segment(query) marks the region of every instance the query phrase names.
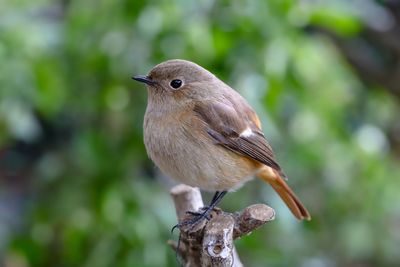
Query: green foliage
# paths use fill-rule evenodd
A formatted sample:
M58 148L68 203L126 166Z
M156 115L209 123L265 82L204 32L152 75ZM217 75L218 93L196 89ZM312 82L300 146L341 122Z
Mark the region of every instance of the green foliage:
M8 147L19 140L32 145L45 134L39 120L44 120L59 130L56 143L38 148L44 153L17 168L28 183L19 200L23 208L15 215L20 225L3 227L4 216L0 215L0 243L5 249L0 255L7 266L176 266L175 255L165 242L171 238L169 231L175 220L174 207L169 197L167 184L148 159L142 141L142 124L146 101L146 90L129 78L135 74L144 74L154 65L167 59L180 58L194 61L210 70L244 95L259 113L267 136L288 176L289 182L314 216L311 222L298 223L270 188L258 181L253 181L237 192L230 194L221 205L224 209L234 211L256 202L268 203L277 210L277 220L237 242L239 254L247 266L351 266L364 263L368 266L394 266L400 262L398 224L400 213L399 207L400 167L385 134L399 114L398 101L376 88L367 88L349 67L331 42L324 37L307 33L303 27L310 24L326 27L344 36L351 36L360 32L365 22L355 6L338 0L326 5L290 0L176 1L56 1L42 0L38 1L10 1L0 4L0 147ZM12 191L7 181L0 180L0 196ZM5 234L3 230L11 228L12 232Z

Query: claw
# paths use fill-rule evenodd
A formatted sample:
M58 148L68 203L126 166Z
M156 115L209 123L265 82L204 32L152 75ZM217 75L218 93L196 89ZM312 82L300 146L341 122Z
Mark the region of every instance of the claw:
M180 226L179 222L178 224L174 225L171 230L171 233L172 235L175 229L180 227Z

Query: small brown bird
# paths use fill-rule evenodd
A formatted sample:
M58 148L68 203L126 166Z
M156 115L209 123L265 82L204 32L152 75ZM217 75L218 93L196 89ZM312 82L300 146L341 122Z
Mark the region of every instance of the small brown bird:
M134 79L147 85L148 93L148 100L146 113L144 119L144 141L148 155L164 173L182 183L208 191L216 191L214 197L209 206L204 209L192 223L208 217L210 212L228 191L237 189L255 176L269 183L284 201L296 218L310 220L310 214L284 180L285 175L276 160L274 154L261 129L261 124L255 112L241 95L223 82L210 72L195 63L183 60L170 60L159 64L152 69L147 76L135 76Z

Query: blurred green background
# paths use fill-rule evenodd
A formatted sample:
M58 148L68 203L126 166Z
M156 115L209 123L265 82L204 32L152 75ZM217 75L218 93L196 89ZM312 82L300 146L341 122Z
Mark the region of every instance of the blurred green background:
M400 1L347 1L235 0L231 1L201 0L150 1L116 0L83 1L73 0L0 1L0 265L10 267L45 266L176 266L175 255L165 242L172 237L169 230L176 222L174 207L169 195L172 182L161 175L147 157L142 140L142 125L147 96L144 86L129 79L133 74L145 74L157 63L174 58L190 59L210 70L244 95L260 115L265 132L288 176L289 183L312 213L312 222L297 222L271 188L260 181L252 181L237 192L229 194L220 205L226 211L236 211L257 202L270 204L277 212L276 220L250 235L236 242L240 256L246 266L359 267L400 265L400 70Z

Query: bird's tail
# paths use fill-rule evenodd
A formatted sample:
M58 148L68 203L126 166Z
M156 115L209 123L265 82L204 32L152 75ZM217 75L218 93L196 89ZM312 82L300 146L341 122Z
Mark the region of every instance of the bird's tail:
M300 220L310 220L311 218L310 214L298 198L278 172L270 168L263 168L257 175L257 177L269 183L278 194L288 207L296 218Z

